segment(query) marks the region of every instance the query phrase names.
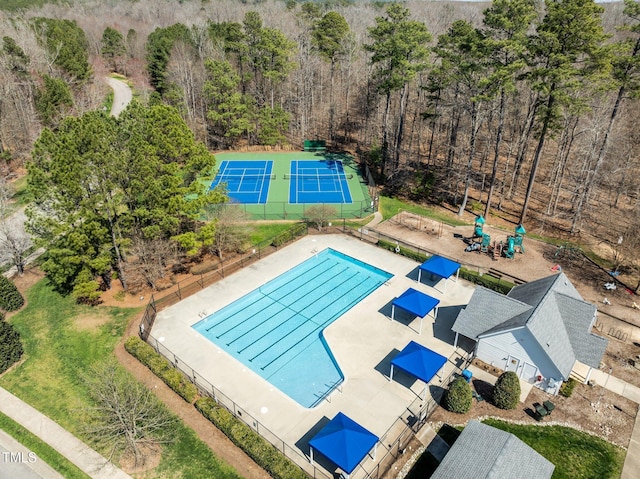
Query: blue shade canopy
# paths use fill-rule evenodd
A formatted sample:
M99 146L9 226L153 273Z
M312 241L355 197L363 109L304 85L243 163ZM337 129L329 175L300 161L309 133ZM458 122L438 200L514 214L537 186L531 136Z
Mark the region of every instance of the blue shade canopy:
M330 422L309 441L310 446L321 453L349 475L377 443L379 438L341 412L339 412Z
M439 300L412 288L409 288L399 297L393 300L392 305L400 308L419 317L423 318L425 316L430 312L439 304L440 300Z
M418 267L421 271L425 271L434 275L447 279L457 272L461 265L460 264L446 258L434 255Z
M413 341L411 341L407 346L392 359L391 365L400 369L428 384L433 377L437 374L447 361L447 358Z

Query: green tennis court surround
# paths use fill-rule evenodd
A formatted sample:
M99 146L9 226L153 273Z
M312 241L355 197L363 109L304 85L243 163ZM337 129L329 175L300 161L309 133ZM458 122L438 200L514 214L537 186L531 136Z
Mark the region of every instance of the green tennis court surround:
M221 186L229 186L231 203L235 204L254 219L275 220L283 219L296 220L308 218L307 209L323 204L331 207L335 212L335 218L359 218L367 216L373 212L372 196L369 187L353 157L347 154L308 152L260 152L242 153L228 152L216 154L217 165L229 181ZM309 176L305 170L302 174L292 174L291 167L292 163L301 164L301 162L325 162L330 165L339 163L343 166L339 176L331 174L325 178L323 169L317 168ZM329 185L337 182L343 194L338 198ZM294 182L295 192L303 192L291 201L290 191ZM318 186L314 189L307 179L312 177ZM217 177L220 171L215 171L213 176ZM213 186L225 182L213 182ZM266 165L271 165L270 172ZM253 178L254 174L261 178Z

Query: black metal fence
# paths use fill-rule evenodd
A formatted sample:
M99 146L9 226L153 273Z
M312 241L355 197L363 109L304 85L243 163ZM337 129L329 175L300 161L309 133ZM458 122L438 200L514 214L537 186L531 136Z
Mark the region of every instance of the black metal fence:
M265 426L256 418L213 385L193 368L167 348L150 333L158 312L207 287L216 281L252 263L284 246L298 237L308 234L308 227L303 229L295 228L271 241L256 245L243 255L221 265L215 270L178 283L158 297L154 294L145 310L140 325L140 336L145 340L194 383L202 395L209 396L254 430L296 464L311 478L332 479L333 475L315 465L310 463L308 457L296 447L288 444ZM379 445L384 451L383 455L377 459L371 471L360 464L352 474L352 478L380 479L406 447L409 442L425 423L438 404L440 397L430 397L426 402L418 397L389 428L380 440ZM334 226L324 231L330 233L345 233L376 243L381 240L395 243L425 256L435 253L397 238L364 228L356 229L348 228L343 220L342 226ZM455 366L449 375L439 383L443 392L455 377L471 363L472 355L458 348L448 360ZM329 396L323 400L331 400Z
M207 287L230 274L239 270L278 250L297 238L308 234L308 228L306 224L301 224L293 227L289 230L269 240L251 246L244 254L232 258L227 261L221 261L217 268L206 273L198 274L177 283L161 293L152 295L144 311L139 328L140 337L144 340L148 338L158 312Z
M170 362L196 385L201 395L209 396L256 432L297 465L311 478L331 479L335 476L316 465L310 463L309 458L295 446L286 443L256 418L217 388L193 368L166 347L152 335L148 334L147 341L157 352L167 358ZM420 430L439 403L440 397L430 396L426 401L417 397L394 422L381 437L377 447L384 449L384 454L376 460L375 465L368 471L361 463L351 475L351 478L380 479L398 457L415 434ZM453 369L439 384L442 393L457 375L471 363L472 355L458 347L448 359L448 363L453 365ZM330 400L329 396L323 400Z

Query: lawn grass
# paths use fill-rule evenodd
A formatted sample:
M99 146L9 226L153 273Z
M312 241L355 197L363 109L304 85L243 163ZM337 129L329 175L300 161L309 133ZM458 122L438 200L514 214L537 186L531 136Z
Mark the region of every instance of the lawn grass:
M250 230L250 238L251 244L257 244L267 240L269 240L290 229L294 225L290 222L269 222L263 223L259 222L251 223Z
M387 220L402 211L406 211L430 218L442 222L451 226L464 226L469 224L461 220L458 220L447 215L422 206L400 200L395 198L380 196L379 201L379 209L383 216L383 220Z
M511 433L520 439L546 458L556 466L552 479L596 478L603 479L616 479L620 477L626 453L623 449L595 436L568 427L558 426L528 426L512 424L497 420L489 419L482 422L488 425Z
M95 362L109 357L122 336L129 318L138 310L117 308L93 308L76 304L71 297L63 297L53 291L46 280L41 280L26 292L27 307L11 318L11 322L21 334L27 359L22 365L0 379L1 385L40 411L53 418L62 426L77 434L79 429L78 415L90 402L81 377ZM89 329L80 329L77 325L82 319L92 321L104 323Z
M10 320L21 334L27 359L18 367L2 376L0 385L48 416L103 454L108 452L97 448L83 433L82 419L84 412L92 403L81 378L97 362L113 356L114 349L124 333L127 323L140 310L109 307L92 307L75 304L71 297L63 297L53 291L46 279L38 282L26 292L27 306ZM172 477L214 477L222 479L240 478L229 466L221 462L206 445L198 439L180 420L175 435L175 442L164 447L160 464L152 471L145 473L145 479Z
M4 414L0 413L0 429L4 431L15 439L30 451L36 454L38 461L43 461L67 479L87 479L90 477L69 461L50 446L41 440L36 436Z

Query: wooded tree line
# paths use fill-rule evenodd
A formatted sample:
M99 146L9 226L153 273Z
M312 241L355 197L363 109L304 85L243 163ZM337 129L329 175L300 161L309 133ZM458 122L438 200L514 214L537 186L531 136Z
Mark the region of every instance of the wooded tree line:
M143 100L172 105L209 150L236 148L252 145L300 145L304 138L325 138L336 148L359 152L377 171L381 182L392 191L420 200L446 202L460 211L504 215L515 221L534 220L543 232L558 228L574 234L586 229L613 243L622 235L624 247L633 250L640 217L638 135L632 127L637 120L638 63L640 8L635 0L603 7L590 0L497 0L489 5L418 2L395 4L278 1L156 2L85 2L71 10L51 5L8 21L1 58L0 139L13 157L26 157L43 125L56 131L66 114L80 114L100 106L99 75L111 69L139 79L144 71L151 87L135 81Z

